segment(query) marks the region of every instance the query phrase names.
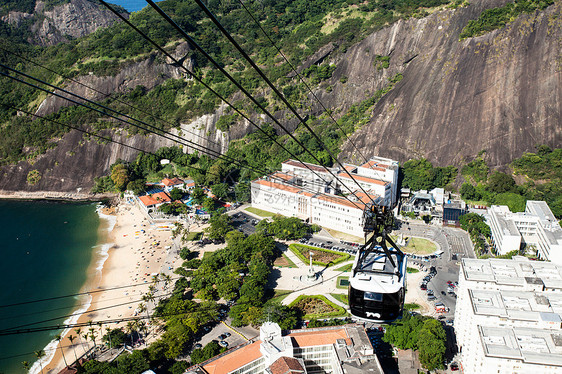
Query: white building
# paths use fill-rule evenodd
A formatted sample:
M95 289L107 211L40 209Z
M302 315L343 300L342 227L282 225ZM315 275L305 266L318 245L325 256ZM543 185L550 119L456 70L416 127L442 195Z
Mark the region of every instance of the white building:
M510 218L512 214L507 206L501 206L493 205L489 210L490 218L488 222L491 230L492 238L493 242L498 254L502 255L514 250L519 250L522 242L522 237L514 223Z
M525 212L512 213L507 206L493 206L489 209L490 217L489 224L491 228L492 236L495 246L499 253L503 254L520 248L522 242L536 247L538 257L542 259L554 262L562 265L562 229L545 201L529 201L527 202Z
M562 267L551 263L530 260L524 257L517 256L511 260L487 259L488 260L462 259L459 277L458 296L455 313L455 331L458 345L461 353L463 370L467 373L562 373Z
M356 325L351 325L290 331L284 335L277 324L267 321L260 329L260 339L251 341L231 349L223 354L188 369L187 374L260 374L311 373L358 374L363 373L382 374L383 370L363 327Z
M345 187L324 168L311 164L306 164L293 160L288 160L282 164L282 171L251 182L252 206L261 209L286 216L299 218L313 224L351 234L359 237L363 236L363 213L366 203L372 200L381 205L388 205L396 200L396 195L391 194L396 192L395 182L398 177L398 163L388 159L389 166L373 166L361 166L345 165L346 169L361 185L367 193L362 192L346 173L337 169L328 169L345 183L353 192L345 198L334 194L338 192L348 193ZM373 178L366 175L376 175L375 171L392 182Z

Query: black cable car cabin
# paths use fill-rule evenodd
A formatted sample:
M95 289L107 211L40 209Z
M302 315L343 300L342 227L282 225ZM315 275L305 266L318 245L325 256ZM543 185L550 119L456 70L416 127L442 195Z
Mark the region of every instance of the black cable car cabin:
M351 314L357 318L374 322L391 322L402 316L405 295L407 258L391 239L388 234L392 227L392 211L386 207L378 207L373 204L369 204L364 213L364 229L366 237L366 244L362 246L357 255L352 270L352 275L349 281L349 302ZM391 245L391 250L387 247L387 242ZM373 234L367 241L367 235Z
M389 322L401 317L404 303L405 291L406 257L399 253L391 253L392 262L381 247L377 247L363 255L359 253L354 263L352 275L349 282L349 298L350 312L354 317L375 322Z

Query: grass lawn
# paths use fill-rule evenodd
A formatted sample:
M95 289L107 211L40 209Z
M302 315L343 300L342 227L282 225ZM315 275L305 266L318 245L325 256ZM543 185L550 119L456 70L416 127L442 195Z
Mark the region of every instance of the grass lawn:
M432 241L424 238L412 237L406 237L407 241L407 246L399 248L404 252L421 255L426 254L430 254L434 253L437 249L436 244ZM397 240L397 236L391 236L392 240L395 241Z
M270 212L260 209L252 207L249 207L245 209L245 210L251 213L258 215L262 217L269 218L275 216L275 213Z
M303 319L321 318L343 316L347 314L345 309L331 302L325 297L321 295L307 296L309 295L301 295L289 305L301 310L303 314Z
M274 296L272 297L272 301L273 300L280 302L290 294L293 292L291 290L287 290L275 289L274 292Z
M186 240L187 241L195 241L201 239L202 235L202 232L191 232L187 235Z
M364 238L345 233L336 230L325 228L324 228L331 236L337 239L338 239L351 242L362 243L364 242Z
M313 264L323 266L332 266L345 261L349 260L349 254L342 254L338 252L319 248L311 246L299 244L290 244L289 249L296 255L306 264L308 264L310 260L310 252L312 251Z
M281 255L283 256L278 257L274 262L274 266L285 267L291 268L295 268L299 267L284 254Z
M349 304L348 299L348 295L346 294L337 294L331 293L330 295L336 299L337 300L344 304L348 305Z
M418 273L419 271L419 270L415 268L407 267L407 273Z
M345 265L337 269L335 269L336 271L349 272L351 271L353 264L349 264Z
M404 304L404 310L413 310L420 309L420 305L419 305L415 303L408 303Z
M336 288L341 289L348 289L349 281L349 277L347 276L338 276L336 282Z

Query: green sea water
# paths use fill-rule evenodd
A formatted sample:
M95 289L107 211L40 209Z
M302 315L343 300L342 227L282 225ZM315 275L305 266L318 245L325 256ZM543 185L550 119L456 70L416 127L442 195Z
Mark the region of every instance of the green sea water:
M100 220L94 203L63 203L36 201L0 201L0 373L24 373L22 361L33 363L36 359L33 352L45 348L61 330L7 335L1 335L2 331L19 327L19 329L54 326L68 319L67 315L71 314L88 301L86 297L71 297L39 302L32 302L41 299L79 293L86 282L87 272L98 244L98 231ZM14 306L9 304L21 304Z

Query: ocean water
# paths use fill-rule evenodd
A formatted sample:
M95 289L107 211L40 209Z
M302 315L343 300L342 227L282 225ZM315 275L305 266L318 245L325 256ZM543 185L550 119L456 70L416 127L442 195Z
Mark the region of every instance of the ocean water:
M61 330L5 335L1 335L3 330L19 327L19 329L55 326L65 321L69 321L68 315L89 305L89 297L71 297L39 302L35 300L74 294L80 292L85 283L93 255L102 250L98 243L98 232L100 220L94 203L63 203L32 201L4 201L0 200L0 373L24 373L22 361L35 362L36 358L33 352L45 348ZM64 345L70 344L66 339ZM21 304L14 306L9 304Z

